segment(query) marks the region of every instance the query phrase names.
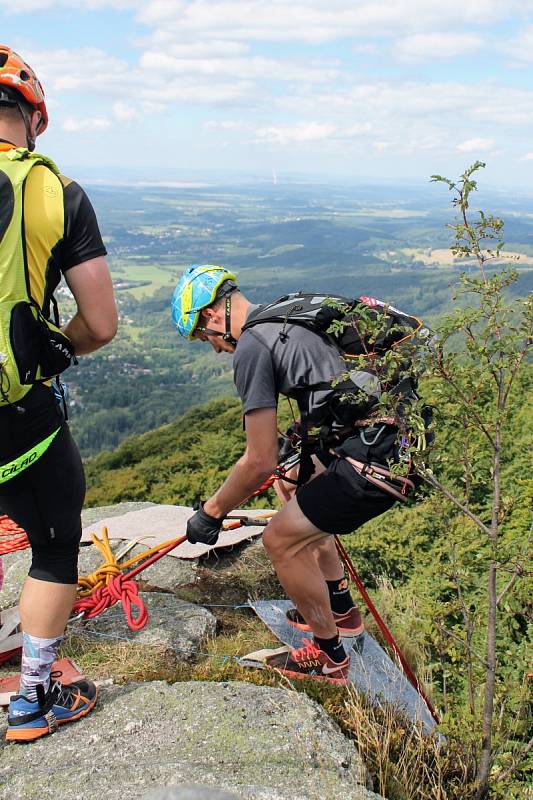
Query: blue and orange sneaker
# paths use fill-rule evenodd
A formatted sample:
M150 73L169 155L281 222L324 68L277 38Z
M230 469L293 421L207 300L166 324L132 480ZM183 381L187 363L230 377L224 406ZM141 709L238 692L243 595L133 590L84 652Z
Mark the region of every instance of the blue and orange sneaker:
M97 687L90 680L80 680L67 685L63 685L57 681L50 686L49 690L45 693L42 685L37 686L38 700L34 702L21 695L11 696L8 712L8 726L5 739L9 741L22 742L28 742L57 731L59 725L74 721L88 714L96 704L98 693Z

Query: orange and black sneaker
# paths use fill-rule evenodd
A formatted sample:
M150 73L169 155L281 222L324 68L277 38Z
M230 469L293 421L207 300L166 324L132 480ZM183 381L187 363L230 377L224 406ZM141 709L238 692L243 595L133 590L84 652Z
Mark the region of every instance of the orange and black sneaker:
M358 606L353 606L347 611L341 614L333 611L333 616L340 636L349 637L355 637L360 635L364 632L365 628ZM294 627L304 632L311 632L311 628L306 622L304 618L296 608L291 608L286 613L287 622Z
M274 669L282 674L297 678L305 678L326 679L339 684L346 684L350 660L348 655L340 664L332 659L311 640L308 644L298 649L289 649L285 652L278 652L265 658L264 663L266 668Z
M57 681L51 685L46 694L41 684L37 688L37 701L31 701L23 695L15 695L10 698L8 713L8 726L5 739L9 741L22 742L30 742L47 734L56 732L58 726L78 719L89 713L96 703L98 694L96 685L88 680L80 680L67 685L63 685Z

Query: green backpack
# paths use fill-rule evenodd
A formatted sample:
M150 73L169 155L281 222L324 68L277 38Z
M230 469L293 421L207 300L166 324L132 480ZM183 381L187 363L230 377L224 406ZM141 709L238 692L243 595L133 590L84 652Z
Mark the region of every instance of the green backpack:
M34 384L52 379L76 361L72 342L60 330L57 309L54 299L55 321L46 319L41 307L31 294L27 246L24 220L26 180L34 166L41 165L51 170L59 187L59 171L54 162L44 156L30 152L23 147L0 153L0 406L15 405L26 395ZM55 215L63 213L62 191L48 187L47 203Z

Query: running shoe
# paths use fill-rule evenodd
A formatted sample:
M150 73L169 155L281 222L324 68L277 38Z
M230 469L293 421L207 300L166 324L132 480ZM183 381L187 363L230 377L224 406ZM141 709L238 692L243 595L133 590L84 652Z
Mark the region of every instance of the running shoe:
M349 661L348 655L340 664L334 661L311 640L308 644L298 649L289 649L285 652L265 657L264 664L266 668L274 669L282 674L297 678L305 678L326 679L339 684L347 684Z
M46 693L40 684L37 688L38 698L36 702L30 701L22 695L15 695L10 698L8 713L8 726L5 739L9 741L28 742L57 731L59 725L74 721L88 714L96 704L98 693L97 687L89 680L80 680L64 686L58 681L54 682Z
M365 629L364 623L362 620L358 606L354 606L342 614L333 611L333 616L339 632L339 636L350 637L355 637L361 635ZM311 632L311 628L296 608L291 608L286 613L287 622L294 627L305 632Z

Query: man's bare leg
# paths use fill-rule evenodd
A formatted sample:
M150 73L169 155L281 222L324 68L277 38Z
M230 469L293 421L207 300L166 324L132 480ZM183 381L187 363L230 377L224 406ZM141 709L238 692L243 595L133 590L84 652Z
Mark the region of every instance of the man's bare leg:
M338 633L331 609L328 590L318 559L321 546L327 554L330 549L324 543L332 536L319 530L306 518L293 497L271 521L264 531L263 541L278 577L283 587L311 628L315 636L324 639L334 638Z
M328 535L321 542L317 542L314 552L320 570L325 581L341 580L344 576L344 567L338 554L333 536ZM281 480L274 483L274 488L278 497L285 507L295 496L297 485ZM315 467L315 471L310 481L326 470L324 466L315 456L312 456ZM286 475L292 480L297 480L299 467L297 465L290 470Z

